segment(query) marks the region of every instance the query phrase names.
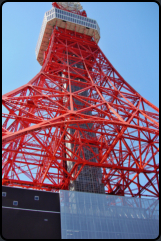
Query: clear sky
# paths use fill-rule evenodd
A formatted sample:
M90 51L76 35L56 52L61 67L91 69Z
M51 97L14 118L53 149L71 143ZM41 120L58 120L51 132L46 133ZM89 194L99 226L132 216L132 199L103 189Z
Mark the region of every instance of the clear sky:
M96 20L100 26L101 32L101 38L99 44L100 47L108 59L125 80L143 96L158 107L159 107L159 6L153 2L130 2L126 3L116 2L80 2L87 13L87 16ZM36 60L35 54L35 50L41 26L45 12L51 9L52 6L50 2L6 2L2 7L2 91L2 95L25 84L28 82L40 71L41 67Z

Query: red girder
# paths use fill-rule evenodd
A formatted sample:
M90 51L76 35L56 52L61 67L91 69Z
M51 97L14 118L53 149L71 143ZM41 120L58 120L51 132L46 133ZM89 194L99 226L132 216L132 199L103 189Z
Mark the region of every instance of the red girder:
M92 39L92 37L67 30L54 28L45 57L41 71L27 84L2 96L2 103L7 112L2 115L4 121L2 127L2 185L15 186L43 190L57 191L61 189L68 189L70 181L76 180L85 166L94 166L102 169L102 182L105 187L105 192L118 195L159 198L159 160L158 156L159 150L159 109L139 94L125 81L108 60L98 46ZM93 156L87 160L84 154L84 150L90 151ZM67 162L74 162L73 169L67 171ZM93 151L93 147L98 148L99 154ZM88 96L81 95L84 91L88 92ZM73 149L68 148L69 143L73 144ZM92 162L91 158L95 158L98 162ZM87 126L91 122L93 127ZM87 129L83 126L79 126L84 123ZM75 86L81 88L75 90ZM93 132L95 137L91 136Z

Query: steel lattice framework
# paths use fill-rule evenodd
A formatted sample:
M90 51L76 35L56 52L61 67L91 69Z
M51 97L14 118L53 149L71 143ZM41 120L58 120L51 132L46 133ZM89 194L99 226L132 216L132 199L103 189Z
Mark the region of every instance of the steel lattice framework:
M76 180L85 166L101 168L102 172L102 182L105 188L105 192L110 194L134 196L145 196L159 198L159 162L158 158L159 146L159 109L138 93L125 81L108 60L92 37L55 26L52 33L41 71L30 81L25 85L2 96L2 103L6 110L6 114L2 114L4 121L2 127L2 185L15 186L42 190L55 191L62 189L68 189L70 182ZM84 154L85 150L92 152L96 162L92 162L91 158L87 159ZM71 170L67 170L67 162L74 163ZM68 148L68 143L73 145L72 149ZM92 151L95 146L99 152ZM88 96L82 95L86 91ZM88 133L94 133L93 137Z

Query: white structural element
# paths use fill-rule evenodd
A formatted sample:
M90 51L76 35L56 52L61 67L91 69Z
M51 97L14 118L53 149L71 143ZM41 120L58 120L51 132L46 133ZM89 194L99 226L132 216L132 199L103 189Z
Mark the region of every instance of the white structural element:
M55 25L61 28L65 28L69 30L78 32L79 33L83 33L89 36L95 37L94 38L97 44L100 38L100 29L96 21L96 20L91 19L83 16L66 11L53 7L51 10L46 12L43 21L38 40L35 52L36 52L36 58L38 62L39 62L41 66L43 63L43 59L44 53L47 49L52 32ZM81 5L79 7L79 3L72 2L72 8L76 7L74 8L80 9ZM71 7L70 2L65 3L63 2L60 4L63 6L62 4L67 4Z
M81 2L58 2L56 3L67 9L71 11L76 10L82 10L83 9L80 3Z

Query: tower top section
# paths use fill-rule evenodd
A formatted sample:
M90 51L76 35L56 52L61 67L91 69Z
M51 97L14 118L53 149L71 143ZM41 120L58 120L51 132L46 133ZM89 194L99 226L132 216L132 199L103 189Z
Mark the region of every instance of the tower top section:
M76 10L76 11L80 10L79 11L83 9L80 3L81 2L57 2L57 4L70 11Z
M44 52L47 50L50 39L54 26L67 29L73 31L93 37L94 40L98 43L98 42L100 38L100 29L96 21L90 18L88 18L86 13L79 2L53 2L52 5L52 9L46 12L43 21L38 40L35 52L36 52L36 58L40 65L43 65Z

